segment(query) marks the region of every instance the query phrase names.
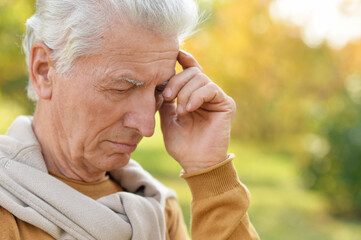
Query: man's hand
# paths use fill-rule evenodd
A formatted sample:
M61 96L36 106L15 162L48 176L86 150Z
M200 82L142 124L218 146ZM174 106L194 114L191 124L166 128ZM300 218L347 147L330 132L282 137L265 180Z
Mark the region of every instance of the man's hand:
M235 113L236 108L234 100L223 92L221 88L211 81L202 71L200 66L191 54L180 51L178 57L178 61L183 68L183 71L171 78L166 88L163 93L164 102L160 109L161 124L165 145L168 152L183 168L187 173L210 167L226 159L230 136L232 119ZM174 102L177 97L177 104Z

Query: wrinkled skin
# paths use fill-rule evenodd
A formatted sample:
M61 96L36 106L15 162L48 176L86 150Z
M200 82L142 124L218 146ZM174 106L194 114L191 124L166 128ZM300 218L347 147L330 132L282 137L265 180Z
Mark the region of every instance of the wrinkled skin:
M101 53L78 58L70 73L63 75L57 73L54 62L50 58L51 50L45 44L38 42L33 45L30 60L30 78L39 98L34 116L33 127L41 145L45 161L50 171L74 179L90 182L102 179L107 171L125 166L142 137L151 137L154 132L156 110L160 111L161 123L166 149L173 158L179 162L187 173L209 167L226 159L232 119L235 111L234 101L229 97L205 75L201 71L201 67L191 55L180 50L176 37L162 37L154 33L136 26L116 24L105 33ZM175 76L175 65L177 61L183 66L183 71ZM174 103L177 98L178 106Z

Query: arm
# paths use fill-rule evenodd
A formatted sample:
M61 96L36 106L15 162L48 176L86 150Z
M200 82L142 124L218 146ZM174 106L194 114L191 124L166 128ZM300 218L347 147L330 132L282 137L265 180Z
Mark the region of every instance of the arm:
M183 66L183 71L171 78L163 93L164 102L159 110L161 119L161 125L165 146L168 152L184 169L184 176L190 187L193 195L192 212L192 235L194 240L203 239L259 239L249 221L246 213L249 203L249 195L247 190L240 182L227 154L230 137L232 120L236 109L235 102L228 96L202 72L200 66L191 54L180 51L178 57L178 62Z
M165 209L165 213L166 229L167 229L166 234L166 240L189 240L188 231L184 221L182 211L180 206L178 202L175 198L169 198L167 201Z
M223 239L236 240L255 240L260 238L250 222L247 213L250 201L250 197L247 189L239 180L232 161L233 155L227 159L227 160L208 169L195 172L188 174L182 174L182 176L187 182L193 195L192 210L191 235L194 240L200 239L215 240ZM171 198L167 200L165 214L167 227L166 240L185 240L189 239L187 229L184 222L180 206L176 199Z
M247 189L239 180L232 162L232 157L215 166L205 170L182 175L187 182L191 190L193 196L192 207L192 215L191 232L193 240L202 239L235 239L250 240L259 239L258 235L248 218L247 212L250 202L250 197Z

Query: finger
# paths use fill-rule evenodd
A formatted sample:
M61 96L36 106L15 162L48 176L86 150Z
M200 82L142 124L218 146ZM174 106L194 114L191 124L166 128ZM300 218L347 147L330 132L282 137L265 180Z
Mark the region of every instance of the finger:
M162 105L164 101L164 99L162 95L160 94L156 94L155 98L156 100L156 111L158 111Z
M169 81L166 87L163 92L163 97L164 95L165 100L170 101L174 100L177 97L178 93L183 86L187 84L194 76L200 73L201 73L199 69L195 67L193 67L185 70L172 77Z
M176 112L176 106L175 102L163 102L163 103L159 110L160 117L161 123L161 128L164 133L164 130L170 126L176 118L177 117Z
M184 51L185 50L180 50L178 54L178 58L177 59L179 63L182 67L184 69L191 68L189 67L194 67L198 68L201 72L203 71L201 66L200 65L196 60L191 54Z
M189 99L186 106L186 111L191 112L196 110L202 107L203 104L209 103L212 105L216 105L216 104L224 102L225 104L227 101L227 95L215 84L211 82L193 92L189 98ZM218 110L213 108L212 108L212 110ZM219 109L219 111L224 111L221 109Z
M189 99L193 92L194 92L198 89L201 88L206 85L210 82L210 80L207 76L202 73L200 73L193 77L186 85L182 87L177 96L177 113L180 114L184 113L186 110L186 106Z

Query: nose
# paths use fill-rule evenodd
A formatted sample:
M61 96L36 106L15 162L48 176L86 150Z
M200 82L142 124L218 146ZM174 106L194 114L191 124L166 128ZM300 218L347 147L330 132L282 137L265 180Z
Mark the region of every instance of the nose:
M156 100L154 94L147 94L143 93L138 95L138 97L130 98L128 104L128 112L124 119L123 125L128 128L132 128L138 131L141 135L146 137L150 137L154 134L155 126L155 122Z

